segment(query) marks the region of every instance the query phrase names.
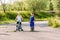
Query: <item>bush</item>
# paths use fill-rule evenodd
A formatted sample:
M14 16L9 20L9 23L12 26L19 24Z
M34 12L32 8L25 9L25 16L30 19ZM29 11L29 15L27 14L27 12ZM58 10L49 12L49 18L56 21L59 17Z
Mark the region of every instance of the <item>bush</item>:
M54 15L50 13L46 12L36 11L35 17L36 16L38 18L47 18L52 16L53 18Z
M4 12L0 13L0 21L2 21L5 20L3 21L8 20L15 20L16 16L17 16L17 12L11 12L13 11L9 12L3 13ZM23 19L29 19L30 17L30 12L28 11L21 11L21 16L22 14Z
M29 12L27 13L21 13L22 17L26 19L27 17L29 20L30 16L30 13Z
M49 18L48 22L49 26L56 28L60 27L60 22L58 17L53 17L55 18L50 17L52 18Z
M17 15L17 11L13 11L9 12L3 13L4 12L0 13L0 20L15 20L15 19ZM52 16L52 17L55 16L46 12L36 11L35 14L35 18L37 18L37 20L44 19L46 19ZM30 18L30 13L32 12L28 11L21 11L21 14L23 18L23 22L25 20L29 20Z
M9 20L10 19L14 20L16 18L17 14L16 12L6 12L6 16Z
M3 13L0 13L0 21L7 20L5 13L1 12Z

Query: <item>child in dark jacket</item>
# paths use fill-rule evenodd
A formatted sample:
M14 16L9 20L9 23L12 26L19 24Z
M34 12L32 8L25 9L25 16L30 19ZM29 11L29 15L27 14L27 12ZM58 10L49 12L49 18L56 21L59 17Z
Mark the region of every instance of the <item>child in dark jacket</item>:
M34 13L31 13L30 22L31 31L34 31Z

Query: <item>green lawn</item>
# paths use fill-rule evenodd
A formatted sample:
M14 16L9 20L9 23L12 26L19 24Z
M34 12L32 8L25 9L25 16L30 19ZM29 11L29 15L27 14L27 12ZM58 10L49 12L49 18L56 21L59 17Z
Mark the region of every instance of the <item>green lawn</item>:
M0 21L0 24L7 24L16 23L16 21L14 20L7 20L5 21ZM38 18L35 18L35 21L47 21L47 18L43 18L45 19L41 18L42 19ZM23 22L29 22L29 19L23 19Z

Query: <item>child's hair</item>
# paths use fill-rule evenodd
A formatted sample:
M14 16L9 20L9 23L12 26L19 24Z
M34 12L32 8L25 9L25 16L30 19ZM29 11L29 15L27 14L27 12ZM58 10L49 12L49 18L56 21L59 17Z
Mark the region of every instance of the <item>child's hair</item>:
M34 12L30 13L34 15Z
M18 12L19 16L21 14L19 10Z

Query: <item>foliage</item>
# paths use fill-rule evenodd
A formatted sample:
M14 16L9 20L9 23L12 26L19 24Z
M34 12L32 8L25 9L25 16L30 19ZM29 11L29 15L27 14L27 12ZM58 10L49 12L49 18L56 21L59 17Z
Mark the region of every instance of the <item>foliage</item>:
M28 0L25 2L29 5L30 9L31 10L35 11L36 10L44 10L46 8L46 4L45 0L44 1L42 0Z
M10 11L5 13L1 12L0 15L0 21L2 19L6 19L15 20L16 16L17 16L17 12L15 12L11 11L10 13ZM46 12L36 11L35 19L36 18L48 18L52 16L52 17L55 16ZM21 11L21 16L22 14L23 19L29 19L30 17L30 13L32 12L28 11Z
M5 13L1 12L3 13L0 12L0 21L5 20L7 20Z
M6 12L6 17L9 19L14 20L16 18L17 14L16 12Z
M60 22L59 17L55 16L57 17L53 17L52 19L52 17L48 19L49 26L54 27L52 28L56 28L60 27Z
M50 2L50 6L49 7L50 11L51 11L55 10L53 9L53 5L51 1Z
M58 0L57 7L59 11L60 9L60 0Z
M17 10L18 11L18 10L21 10L22 12L23 2L18 2L18 1L14 2L14 4L12 6L14 10ZM14 5L14 6L13 6Z
M35 14L36 17L39 18L48 18L52 16L53 17L55 15L48 12L36 11Z
M56 1L50 0L52 1L48 0L24 0L20 2L17 0L12 4L5 4L5 0L4 1L4 3L2 3L2 0L0 0L0 1L2 8L2 10L0 7L0 11L1 10L5 11L3 10L7 11L11 11L9 10L14 11L15 10L16 11L20 10L23 11L27 11L32 10L30 11L35 10L47 10L47 6L48 6L48 10L55 10L55 9L59 10L60 9L60 5L58 4L60 4L60 0L54 0ZM10 3L12 3L12 0L9 0ZM54 3L55 3L55 4L54 5ZM57 6L57 7L56 8L56 6Z
M29 19L30 17L30 12L22 12L21 14L23 18Z

